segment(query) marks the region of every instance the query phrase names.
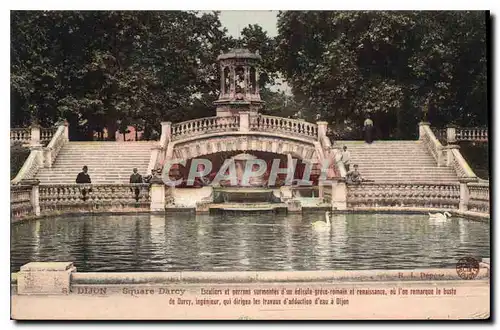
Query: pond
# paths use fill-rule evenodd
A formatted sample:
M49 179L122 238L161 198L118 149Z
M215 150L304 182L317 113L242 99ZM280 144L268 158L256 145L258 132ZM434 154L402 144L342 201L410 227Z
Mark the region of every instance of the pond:
M73 261L79 272L174 271L239 271L256 270L397 269L454 267L457 260L462 257L490 258L490 242L489 223L476 222L454 217L442 222L429 219L427 215L362 214L333 215L331 231L318 232L312 228L311 222L324 219L324 212L299 215L239 214L205 215L183 214L151 215L147 214L63 216L40 220L15 223L11 228L11 272L17 272L22 265L31 261Z

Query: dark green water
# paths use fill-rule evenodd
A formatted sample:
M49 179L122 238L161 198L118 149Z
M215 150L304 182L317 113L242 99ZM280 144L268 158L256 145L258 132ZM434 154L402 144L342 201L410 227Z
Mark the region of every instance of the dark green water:
M454 267L459 257L470 256L479 258L490 257L489 224L452 218L444 222L438 222L423 215L384 215L380 214L360 215L337 215L332 220L331 232L317 232L312 229L311 222L325 218L322 212L304 215L281 216L271 214L203 216L184 214L162 216L146 215L60 217L13 224L11 242L11 271L18 271L20 266L31 261L74 261L78 271L179 271L183 270L204 271L363 269L395 269L433 267Z

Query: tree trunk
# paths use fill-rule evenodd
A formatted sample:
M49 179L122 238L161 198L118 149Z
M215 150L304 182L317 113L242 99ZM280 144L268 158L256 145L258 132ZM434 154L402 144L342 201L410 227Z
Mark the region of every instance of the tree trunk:
M115 141L116 139L117 124L115 119L108 119L107 122L106 126L108 134L107 140L110 141Z

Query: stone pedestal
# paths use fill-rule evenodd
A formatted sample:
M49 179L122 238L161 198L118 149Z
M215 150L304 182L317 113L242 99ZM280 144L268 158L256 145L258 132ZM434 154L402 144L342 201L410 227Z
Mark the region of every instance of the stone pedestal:
M58 295L65 294L69 294L70 290L70 280L72 272L77 272L72 262L30 262L30 263L23 265L18 273L17 284L17 293L20 295L45 294L53 294Z
M41 126L36 123L35 123L30 126L31 132L31 141L30 145L33 146L39 146L42 144L40 143L41 137Z
M302 206L300 201L296 200L288 200L286 203L288 213L298 213L302 212Z
M281 186L280 189L280 194L282 202L286 201L292 198L292 190L290 186Z
M464 180L465 181L460 181L460 196L459 207L459 211L467 211L468 207L469 199L469 190L467 184L468 181Z
M69 141L69 123L66 119L63 124L64 126L64 132L65 140L68 141Z
M454 157L453 154L453 149L459 149L459 146L457 145L448 145L444 147L445 153L444 165L447 166L452 166Z
M343 181L334 180L332 183L331 200L332 211L333 210L346 210L347 208L347 190L346 183Z
M428 122L420 122L419 125L419 140L422 140L424 135L425 135L425 129L426 127L430 127L430 123Z
M31 198L31 203L33 208L33 212L35 216L39 216L40 214L40 210L39 191L39 183L38 179L36 183L35 181L32 185Z
M166 189L165 185L161 179L157 177L153 177L152 182L150 193L151 197L150 210L152 212L164 212L165 210L165 189Z
M328 123L324 121L319 121L321 122L317 122L318 130L318 141L322 141L320 140L327 135L327 129Z
M208 214L210 209L210 202L198 202L197 204L196 202L196 207L195 212L198 214Z
M250 113L247 111L243 111L239 113L240 120L240 124L239 130L242 132L247 132L249 131L250 119Z
M171 139L172 129L172 123L168 121L169 122L161 122L161 135L160 142L163 147L163 142L172 140Z
M452 125L448 125L446 129L446 133L447 143L449 144L453 144L457 142L456 137L456 127Z

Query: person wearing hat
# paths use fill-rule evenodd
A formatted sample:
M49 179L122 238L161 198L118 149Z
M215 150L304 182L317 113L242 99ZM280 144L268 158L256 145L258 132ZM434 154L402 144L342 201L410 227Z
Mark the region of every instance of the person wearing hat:
M132 184L136 184L143 183L142 176L138 173L138 169L137 168L133 168L133 173L130 177L130 183ZM139 199L140 190L140 187L136 186L134 189L135 197L137 203ZM131 190L132 192L132 187Z

